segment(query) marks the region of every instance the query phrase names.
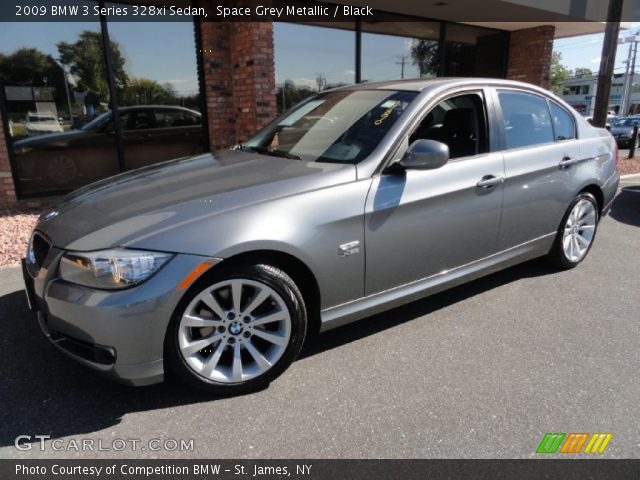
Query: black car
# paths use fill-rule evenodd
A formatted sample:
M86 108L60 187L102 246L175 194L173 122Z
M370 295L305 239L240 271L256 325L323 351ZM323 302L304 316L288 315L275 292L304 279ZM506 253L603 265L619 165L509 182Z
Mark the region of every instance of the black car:
M115 133L112 110L100 115L80 128L60 133L46 134L13 142L18 174L24 193L44 191L69 191L91 182L119 172ZM142 105L119 108L123 134L125 166L127 170L166 160L203 152L202 118L199 112L176 106Z
M611 121L611 132L620 148L630 148L632 144L633 132L634 126L640 125L640 117L624 117ZM635 146L638 147L638 137L635 140Z

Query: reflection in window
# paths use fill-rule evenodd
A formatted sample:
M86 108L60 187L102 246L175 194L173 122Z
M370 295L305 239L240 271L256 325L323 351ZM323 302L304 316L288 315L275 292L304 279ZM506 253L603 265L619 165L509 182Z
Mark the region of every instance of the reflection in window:
M406 78L433 77L438 76L440 59L439 55L438 40L440 33L440 27L438 22L384 22L372 23L364 22L363 26L362 41L362 81L380 81Z
M458 24L446 24L445 34L443 76L495 77L500 78L504 77L506 61L505 54L507 50L508 37L505 32Z
M64 192L118 172L118 162L114 136L82 127L109 109L110 99L99 22L35 23L5 23L0 31L0 82L4 88L9 130L18 181L19 192L27 195ZM85 2L91 9L94 2Z
M274 44L277 104L280 113L309 96L327 89L355 83L355 36L352 30L283 23L274 23ZM345 24L344 27L353 29L353 24Z
M308 161L339 163L356 163L364 159L373 151L418 94L415 92L377 89L375 90L342 90L320 94L268 125L253 138L242 145L242 150L248 150L267 155L280 156Z
M197 154L203 152L204 138L200 109L201 104L196 65L196 46L194 40L194 25L189 22L110 22L109 33L112 43L112 56L121 58L124 77L118 88L120 111L123 136L125 169L131 169L179 157Z

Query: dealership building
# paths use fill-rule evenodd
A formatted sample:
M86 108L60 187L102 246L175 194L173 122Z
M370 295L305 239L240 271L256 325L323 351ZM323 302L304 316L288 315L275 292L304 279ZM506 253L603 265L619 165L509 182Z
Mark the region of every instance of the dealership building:
M344 84L416 77L463 76L508 78L548 86L553 39L604 31L603 19L607 2L587 0L561 2L538 0L449 0L434 2L415 0L347 2L351 5L367 5L384 14L384 21L370 21L366 17L336 22L215 22L192 18L171 22L120 21L111 16L79 22L2 23L0 43L0 208L35 205L107 176L172 158L225 148L249 138L284 109L312 93ZM188 1L138 2L138 6L189 5ZM214 11L217 2L203 0L192 5ZM80 0L75 3L91 7L105 3ZM499 12L494 19L486 19L486 12ZM460 15L477 20L461 22ZM131 3L107 4L133 7ZM532 21L507 21L513 18Z

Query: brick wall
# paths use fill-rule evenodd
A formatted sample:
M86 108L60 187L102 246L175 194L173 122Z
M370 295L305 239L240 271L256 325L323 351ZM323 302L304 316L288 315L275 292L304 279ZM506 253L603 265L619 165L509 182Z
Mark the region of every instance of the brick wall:
M510 33L509 51L507 69L507 79L522 81L548 88L549 84L549 74L555 30L555 26L540 26L531 28L514 31Z
M277 110L275 94L275 82L273 32L272 24L267 22L244 22L232 23L202 22L201 28L203 68L209 127L209 136L212 151L246 140L258 130L276 116Z
M16 196L9 160L7 143L5 140L3 120L0 115L0 209L15 206L16 202Z

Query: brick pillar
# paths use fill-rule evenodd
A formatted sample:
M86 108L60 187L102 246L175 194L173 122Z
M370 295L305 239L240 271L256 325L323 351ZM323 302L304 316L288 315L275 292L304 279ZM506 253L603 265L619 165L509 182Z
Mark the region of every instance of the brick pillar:
M202 22L201 27L203 67L211 149L218 150L246 140L277 115L272 24L268 22L238 22L234 23Z
M545 88L549 87L549 76L555 27L550 25L512 31L510 36L507 72L507 78L531 83Z
M15 206L17 201L14 184L12 176L8 153L8 146L5 138L3 121L0 116L0 209Z
M273 26L271 22L245 22L233 24L234 30L234 40L232 46L231 58L234 70L234 99L236 111L236 135L237 141L245 141L257 131L275 117L277 113L275 90L274 50L273 39Z
M230 57L231 49L231 27L229 23L213 22L202 22L201 27L202 48L199 53L202 57L205 89L205 96L207 107L210 145L212 151L218 150L235 142L235 126L236 122L234 114L232 66Z

